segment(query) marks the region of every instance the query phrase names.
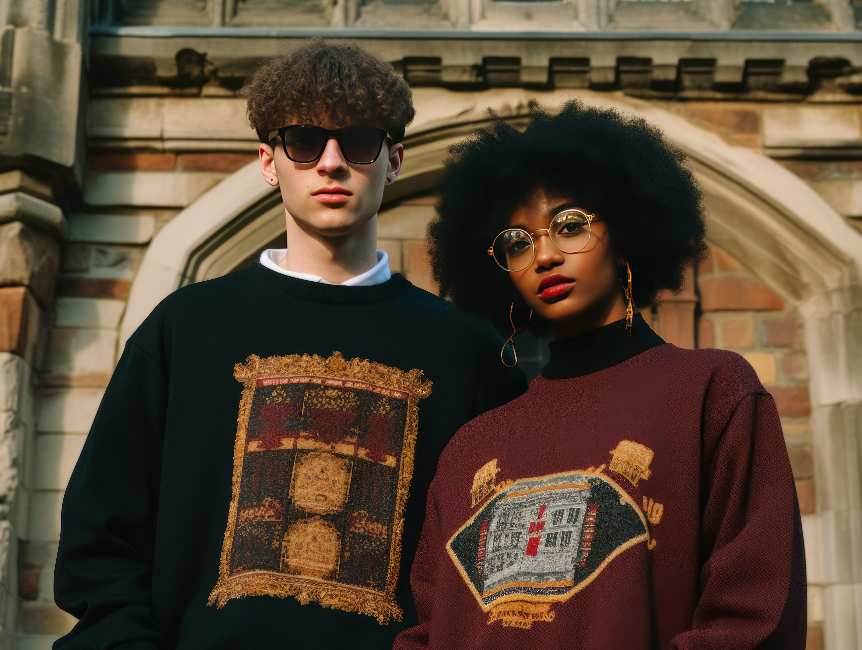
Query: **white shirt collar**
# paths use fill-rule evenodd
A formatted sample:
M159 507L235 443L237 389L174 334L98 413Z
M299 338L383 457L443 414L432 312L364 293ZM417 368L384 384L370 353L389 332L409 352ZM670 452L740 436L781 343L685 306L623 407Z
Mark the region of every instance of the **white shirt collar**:
M342 286L367 286L381 284L391 279L391 273L387 251L377 250L377 263L370 269L341 283ZM284 249L266 249L261 254L259 260L263 266L273 271L295 278L312 282L331 284L319 276L287 270L279 264L288 249Z

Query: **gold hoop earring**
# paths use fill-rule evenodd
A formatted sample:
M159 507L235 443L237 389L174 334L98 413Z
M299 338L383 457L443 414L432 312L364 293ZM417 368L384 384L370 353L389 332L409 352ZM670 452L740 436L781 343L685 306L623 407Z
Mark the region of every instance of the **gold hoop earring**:
M632 279L632 272L628 261L626 264L627 280L627 284L624 291L626 302L626 328L629 333L632 331L634 313L633 302Z
M518 364L518 360L517 351L514 342L514 338L517 334L518 330L514 323L513 312L515 304L513 301L510 305L509 314L509 320L512 330L512 332L503 345L501 349L500 356L501 364L508 368L515 368ZM515 362L508 364L506 358L506 350L507 346L511 348L512 356ZM531 322L533 311L534 310L530 309L527 324Z

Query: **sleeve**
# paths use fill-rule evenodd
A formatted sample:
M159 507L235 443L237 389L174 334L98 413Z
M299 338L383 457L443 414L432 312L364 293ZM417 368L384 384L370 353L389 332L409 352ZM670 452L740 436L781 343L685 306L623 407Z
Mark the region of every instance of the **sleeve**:
M804 649L806 633L806 594L804 553L800 515L787 451L774 401L768 393L760 390L741 399L720 431L710 440L707 433L704 442L704 499L701 527L701 554L704 559L700 579L700 596L694 614L691 628L671 639L674 650L724 650L748 648Z
M55 571L55 600L58 606L80 620L71 631L55 643L55 650L101 649L152 650L159 647L159 635L151 615L151 583L154 533L167 388L166 372L156 358L131 341L126 346L105 393L65 493L61 515L61 531Z
M426 516L417 550L411 570L411 587L417 614L418 624L401 632L394 642L393 650L414 650L430 647L430 628L435 597L436 575L440 551L443 547L440 538L439 523L437 503L433 483L428 493L426 509Z

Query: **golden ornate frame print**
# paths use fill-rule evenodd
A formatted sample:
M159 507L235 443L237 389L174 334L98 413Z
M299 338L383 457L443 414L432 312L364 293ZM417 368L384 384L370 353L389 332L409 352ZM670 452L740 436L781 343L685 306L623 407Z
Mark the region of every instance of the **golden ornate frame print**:
M253 355L235 366L234 377L243 384L235 444L231 499L218 580L209 597L209 604L221 608L231 599L252 596L293 597L303 604L314 602L326 607L373 616L381 625L404 616L395 598L400 562L404 514L412 476L418 428L419 401L431 395L432 382L424 380L422 370L405 371L366 360L344 358L337 351L329 357L295 355L263 358Z

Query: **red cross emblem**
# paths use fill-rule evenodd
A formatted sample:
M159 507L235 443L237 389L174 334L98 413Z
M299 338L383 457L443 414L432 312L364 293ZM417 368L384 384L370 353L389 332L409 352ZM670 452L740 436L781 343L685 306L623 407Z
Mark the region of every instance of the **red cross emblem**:
M546 505L544 504L538 508L535 520L530 522L529 526L528 535L530 535L525 552L525 555L536 557L538 549L541 539L541 533L544 529L546 523L543 519L546 509Z

